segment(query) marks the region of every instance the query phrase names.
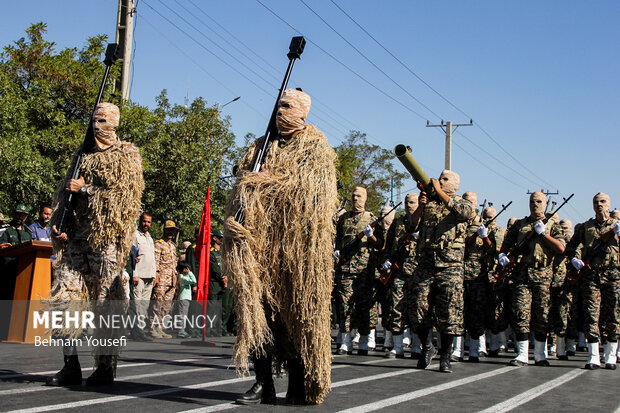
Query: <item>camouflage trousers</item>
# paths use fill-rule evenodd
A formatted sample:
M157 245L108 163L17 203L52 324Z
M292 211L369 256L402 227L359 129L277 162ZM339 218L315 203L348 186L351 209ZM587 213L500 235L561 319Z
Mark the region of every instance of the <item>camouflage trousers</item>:
M594 270L588 273L583 276L583 301L584 323L584 332L587 337L599 338L603 341L615 341L619 339L620 335L620 271L616 269L611 270Z
M539 282L526 281L522 282L516 282L512 287L512 323L515 333L526 333L533 332L537 334L546 334L550 331L549 324L550 296L550 282Z
M413 274L412 280L407 286L405 297L408 317L415 332L431 329L435 325L440 334L463 335L463 266L441 267L436 267L430 263L421 262Z
M468 280L464 281L464 326L470 337L475 338L479 337L483 334L487 324L487 320L488 310L487 311L489 286L486 281L480 277L475 280Z
M162 319L169 314L173 300L175 295L176 289L173 285L173 282L171 278L162 278L159 282L153 289L151 307L151 312L152 314L151 323L156 317L159 323L162 323Z
M404 295L406 280L400 277L397 277L392 279L386 287L385 308L382 306L382 311L386 313L384 327L396 335L402 334L404 330L408 325L407 314L405 306Z
M561 287L551 287L551 309L550 318L553 332L558 336L576 339L578 335L577 318L578 309L577 304L579 289L578 285L572 285L569 281L565 281Z
M122 337L125 332L122 328L107 328L103 325L97 324L101 319L116 315L124 315L128 307L129 279L122 274L124 266L117 261L117 249L114 244L100 250L94 250L83 240L70 240L58 262L49 300L51 308L61 310L76 311L91 310L95 313L95 328L93 332L93 337L98 342ZM52 332L57 336L65 338L77 338L82 332L82 327L74 327ZM103 355L117 355L120 347L112 346L100 346L92 350L96 358Z
M493 334L498 334L507 329L510 324L511 309L511 289L507 280L504 279L500 281L493 280L489 283L488 312L488 326Z
M374 274L367 272L363 272L355 277L353 284L353 300L354 306L352 316L352 324L353 328L357 328L359 333L363 335L369 334L371 329L375 328L378 317L376 299Z

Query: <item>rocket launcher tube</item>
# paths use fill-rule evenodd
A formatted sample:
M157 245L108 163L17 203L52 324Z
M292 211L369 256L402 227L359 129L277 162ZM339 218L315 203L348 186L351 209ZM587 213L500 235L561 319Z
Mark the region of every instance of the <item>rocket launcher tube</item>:
M431 180L413 157L410 151L411 148L402 144L398 144L394 149L394 153L399 160L405 167L417 183L419 188L424 190L430 198L434 194L434 190L431 184Z

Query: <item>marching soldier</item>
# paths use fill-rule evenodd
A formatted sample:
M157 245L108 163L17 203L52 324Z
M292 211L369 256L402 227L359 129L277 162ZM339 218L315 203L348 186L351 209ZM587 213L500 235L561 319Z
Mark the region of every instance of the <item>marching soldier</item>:
M546 217L545 212L547 202L546 197L542 192L536 191L530 197L530 215L515 222L505 236L498 260L502 267L508 265L510 261L506 253L525 240L527 250L516 258L518 262L510 276L513 283L512 288L512 318L513 326L516 336L517 357L509 362L511 366L523 366L528 364L529 337L530 331L534 331L535 345L535 366L549 366L546 356L546 340L549 329L550 285L553 278L553 272L552 265L555 254L562 254L565 249L559 226L555 221Z
M468 201L456 195L460 181L459 175L452 171L444 170L438 180L432 179L431 183L437 198L429 201L429 194L422 192L419 198L419 205L414 214L412 224L420 227L417 255L418 265L414 272L411 291L408 290L407 307L412 326L423 344L421 357L418 361L418 368L424 369L429 366L435 352L429 333L434 324L441 335L440 362L440 372L451 373L450 356L454 336L463 334L463 266L465 243L464 235L467 224L474 210L474 206Z
M565 254L555 254L553 266L553 281L551 287L551 313L550 317L556 339L555 341L556 355L559 360L568 360L566 349L566 339L574 340L577 338L576 319L576 309L573 304L574 300L576 287L570 280L566 278L567 262ZM560 220L561 236L568 245L572 234L572 222L567 219Z
M412 223L412 217L418 206L418 194L410 193L405 196L405 215L398 217L389 229L386 239L386 259L381 267L384 272L393 271L386 287L386 307L381 309L386 313L386 330L391 333L394 346L386 356L390 358L404 358L403 341L403 334L407 323L407 316L404 299L405 285L411 282L415 267L416 249L418 233ZM398 268L392 268L396 264Z
M383 241L370 224L377 218L370 212L365 210L367 195L366 189L362 187L356 187L352 194L352 210L342 215L339 219L336 232L334 258L338 261L341 257L341 251L354 240L357 234L363 231L364 235L360 248L340 266L335 279L336 299L339 329L343 336L343 342L336 354L350 354L352 347L351 328L357 328L361 334L358 355L368 355L368 335L370 331L369 321L374 279L374 272L370 258L372 246L381 246Z
M584 331L586 335L589 357L584 368L592 370L600 368L599 340L604 343L604 361L606 369L615 370L616 366L620 323L620 244L618 238L620 234L620 221L610 216L610 199L608 195L600 192L593 197L593 207L595 216L576 228L575 233L569 243L568 249L570 255L574 254L571 263L574 268L582 273L583 291Z

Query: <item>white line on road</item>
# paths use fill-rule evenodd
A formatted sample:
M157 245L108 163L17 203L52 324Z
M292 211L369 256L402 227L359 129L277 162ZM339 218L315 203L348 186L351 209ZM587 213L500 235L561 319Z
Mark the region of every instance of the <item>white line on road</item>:
M577 377L585 372L585 370L573 370L553 380L544 383L529 390L488 408L479 413L500 413L509 411L526 403L551 390Z
M515 367L505 367L491 371L471 376L438 385L433 386L397 396L385 399L375 402L340 411L339 413L363 413L381 409L435 393L488 378L511 371L515 371Z

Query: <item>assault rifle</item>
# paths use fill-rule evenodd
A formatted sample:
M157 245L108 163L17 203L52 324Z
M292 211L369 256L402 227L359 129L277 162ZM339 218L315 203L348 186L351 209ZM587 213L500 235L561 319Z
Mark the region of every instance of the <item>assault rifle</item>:
M103 94L107 81L111 67L119 57L118 55L119 49L117 43L112 43L107 46L105 54L105 58L103 62L106 66L97 97L96 102L92 111L85 137L77 156L74 168L70 179L79 179L81 172L81 163L84 155L92 151L95 146L95 142L93 124L93 117L97 108L102 99ZM66 229L66 220L73 208L73 204L74 194L65 190L64 199L60 205L59 210L55 224L56 228L56 235L62 234Z
M340 266L347 262L361 247L362 242L361 241L364 236L364 232L362 231L357 234L353 240L344 247L342 249L340 252L340 257L337 265ZM402 202L398 202L390 211L378 218L369 225L374 229L383 219L402 204Z
M386 285L387 285L395 272L401 268L403 262L405 257L403 257L406 248L416 237L418 233L416 232L412 232L407 235L400 243L396 252L394 256L392 265L388 271L381 272L379 277L379 281Z
M289 63L281 86L265 133L260 144L255 153L251 169L254 172L260 172L262 165L264 164L269 146L273 140L275 140L279 133L276 124L276 120L279 102L287 86L293 67L295 60L299 59L304 50L306 42L303 36L292 37L287 56L289 59ZM235 215L235 220L242 224L244 219L243 212L243 207L241 206Z
M529 242L537 235L533 228L524 238L521 242L516 245L506 254L510 261L506 266L502 267L499 263L492 275L498 282L504 279L508 273L512 271L517 266L517 258L527 252ZM549 219L561 209L575 194L571 194L568 198L565 198L563 203L554 211L550 212L542 221L545 225Z
M499 216L501 214L512 204L511 200L507 205L503 206L503 207L491 220L483 224L487 227L489 227ZM466 241L466 244L469 245L474 242L477 235L477 233L475 233L469 237ZM485 199L485 203L486 205L486 201Z
M588 252L585 256L583 261L585 266L581 270L577 270L571 265L567 273L566 278L572 285L575 285L584 273L591 270L590 263L594 258L602 253L604 249L604 245L608 243L612 238L614 234L613 228L608 231L602 235L600 237L592 248Z

